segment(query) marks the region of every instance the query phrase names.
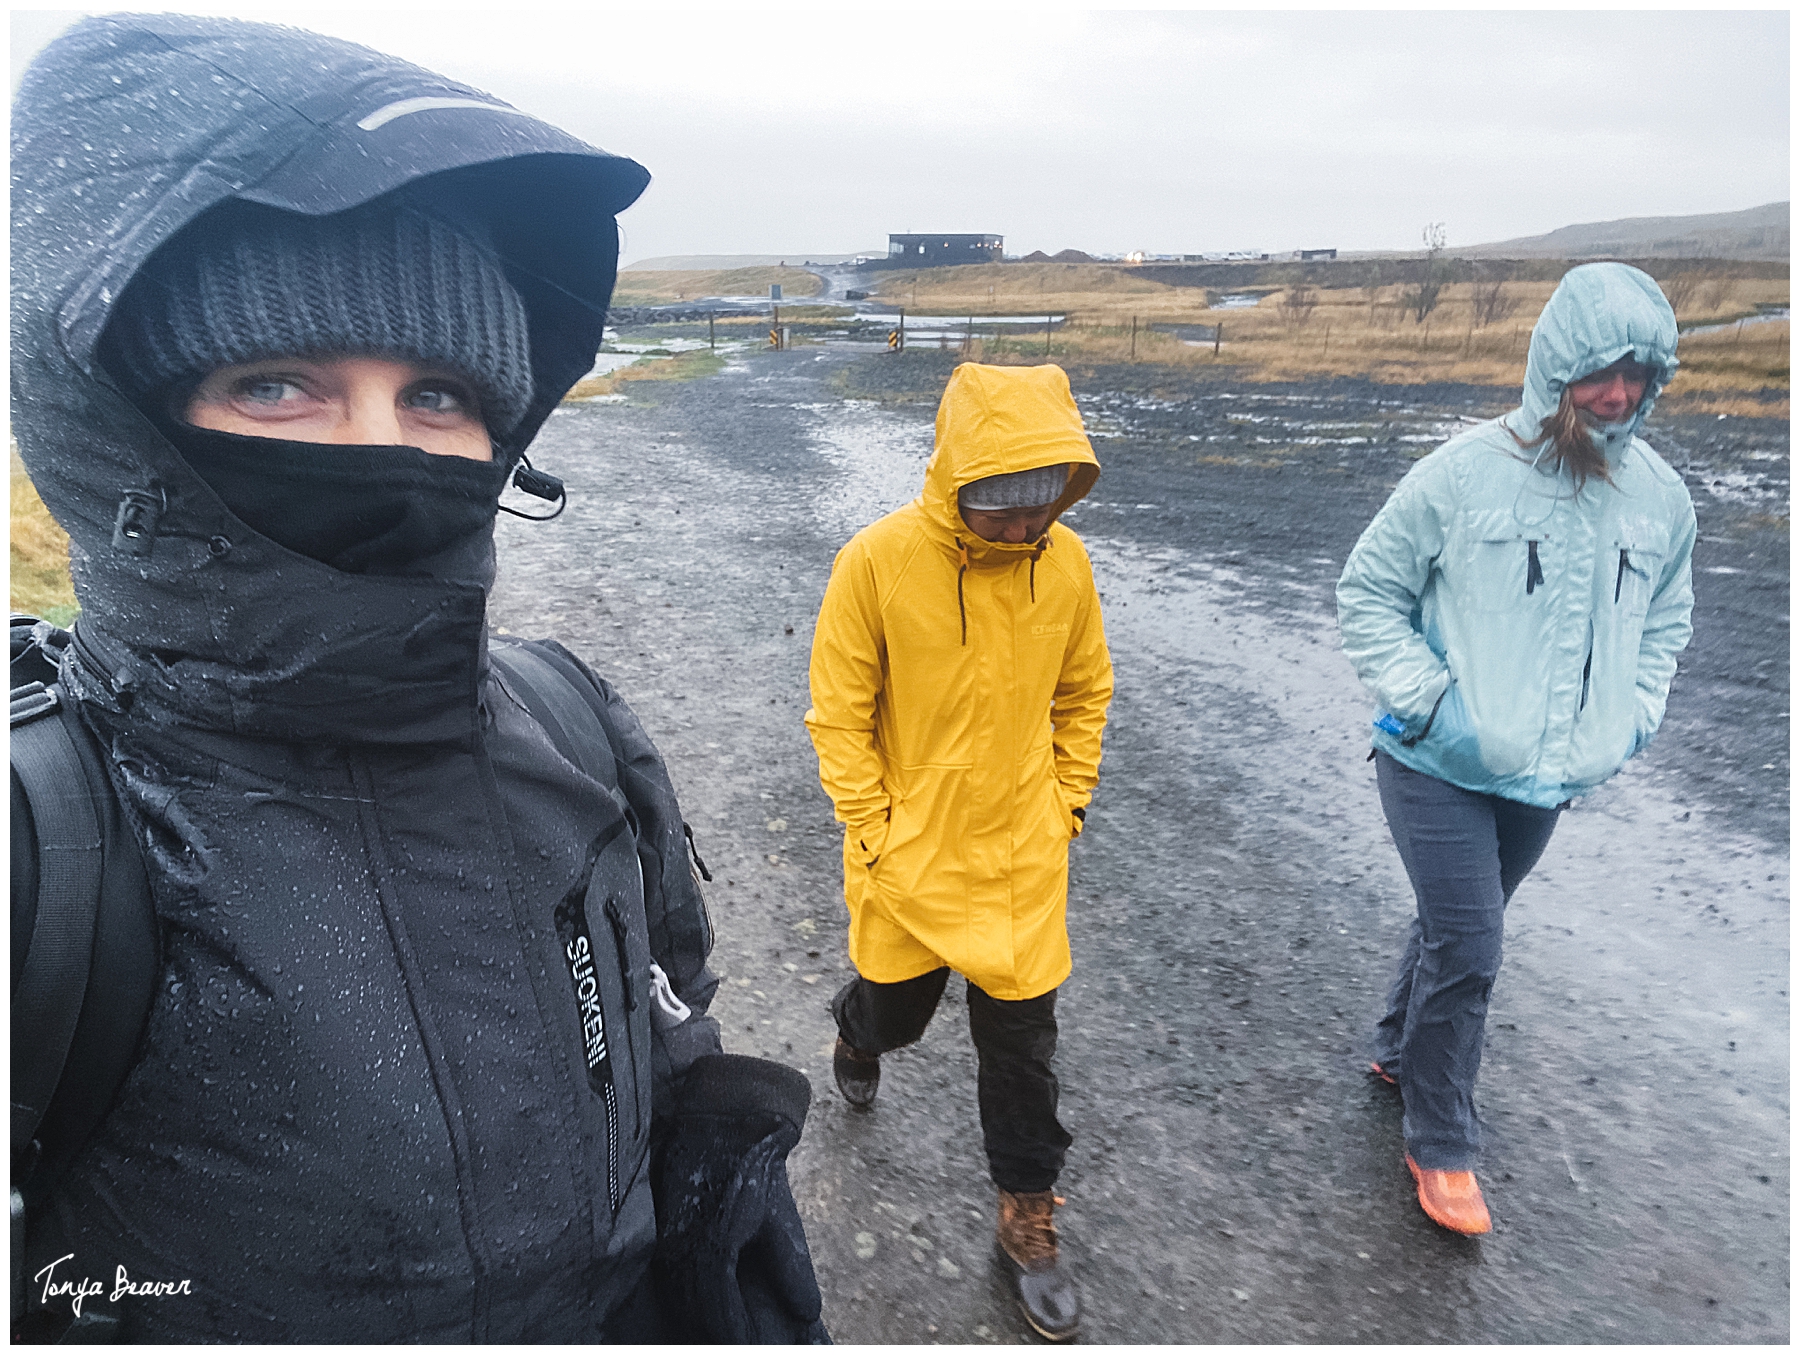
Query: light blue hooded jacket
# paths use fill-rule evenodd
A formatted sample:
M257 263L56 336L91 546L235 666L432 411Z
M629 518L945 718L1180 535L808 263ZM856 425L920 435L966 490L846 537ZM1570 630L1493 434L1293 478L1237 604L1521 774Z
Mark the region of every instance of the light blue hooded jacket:
M1346 655L1380 706L1373 743L1408 767L1458 786L1539 806L1555 806L1600 784L1650 743L1661 721L1677 656L1691 638L1691 560L1696 515L1683 481L1636 433L1676 368L1677 327L1671 308L1650 276L1625 264L1603 263L1574 268L1564 277L1533 329L1521 407L1447 441L1412 468L1353 548L1338 585L1339 622ZM1559 404L1566 385L1629 354L1654 371L1630 420L1594 430L1613 482L1592 479L1577 493L1571 475L1549 468L1549 443L1526 447Z

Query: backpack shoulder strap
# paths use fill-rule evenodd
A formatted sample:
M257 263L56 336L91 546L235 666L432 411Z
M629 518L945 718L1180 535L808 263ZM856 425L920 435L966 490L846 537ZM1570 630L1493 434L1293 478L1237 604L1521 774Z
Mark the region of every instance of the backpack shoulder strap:
M589 694L593 687L581 675L569 673L549 646L529 641L497 641L490 647L490 657L508 686L545 730L560 754L585 774L610 789L618 790L620 758L616 735Z
M13 813L12 1147L15 1184L39 1173L51 1177L73 1157L105 1117L136 1058L160 970L159 937L142 855L108 774L108 753L52 679L69 635L32 618L13 618L11 726Z
M101 826L83 764L73 741L57 688L36 681L11 691L11 771L29 815L33 844L13 843L13 852L36 846L36 899L14 898L15 920L21 907L32 910L28 951L11 999L13 1063L11 1084L12 1152L15 1163L32 1144L64 1070L88 986L103 876Z

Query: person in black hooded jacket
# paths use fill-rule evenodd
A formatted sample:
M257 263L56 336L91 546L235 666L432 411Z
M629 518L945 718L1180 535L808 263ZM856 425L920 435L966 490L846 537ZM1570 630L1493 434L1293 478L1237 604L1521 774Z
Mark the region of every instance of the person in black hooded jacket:
M479 92L361 47L285 28L226 20L116 16L83 21L40 54L20 87L13 115L13 419L20 454L70 542L80 613L58 680L109 754L109 774L143 853L160 935L159 983L134 1066L98 1131L25 1182L32 1332L51 1335L81 1306L139 1340L344 1341L824 1340L819 1293L784 1170L810 1095L796 1070L722 1053L706 959L712 939L667 770L612 688L558 649L611 733L573 763L490 657L485 615L498 498L548 413L593 362L617 266L616 214L639 196L648 174Z

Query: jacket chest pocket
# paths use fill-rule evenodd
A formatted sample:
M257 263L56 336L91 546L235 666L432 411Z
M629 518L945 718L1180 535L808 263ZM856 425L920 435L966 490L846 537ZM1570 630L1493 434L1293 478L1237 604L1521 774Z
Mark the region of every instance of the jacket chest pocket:
M1641 529L1621 531L1611 544L1607 555L1603 557L1603 579L1609 584L1610 602L1620 616L1641 618L1646 614L1662 571L1668 543L1659 534Z
M631 833L622 831L598 853L586 886L557 906L555 920L579 1031L579 1064L584 1068L587 1105L581 1119L597 1151L606 1199L612 1211L618 1210L647 1145L651 1110L650 1076L649 959L642 905L642 878Z
M1464 520L1453 562L1457 577L1447 578L1459 604L1471 612L1487 614L1513 613L1536 608L1547 602L1547 584L1560 564L1559 543L1545 528L1522 528L1509 513L1474 513Z

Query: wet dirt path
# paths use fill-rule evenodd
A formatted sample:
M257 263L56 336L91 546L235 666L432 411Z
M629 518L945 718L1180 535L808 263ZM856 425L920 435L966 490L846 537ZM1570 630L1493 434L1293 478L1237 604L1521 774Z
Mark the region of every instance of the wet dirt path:
M1670 425L1702 513L1700 577L1697 632L1661 738L1647 756L1571 813L1511 908L1479 1100L1489 1140L1482 1168L1497 1231L1477 1242L1438 1231L1416 1209L1400 1153L1398 1098L1362 1073L1361 1054L1412 907L1365 764L1368 705L1337 647L1329 592L1347 548L1415 453L1501 397L1460 388L1398 393L1365 387L1161 389L1126 371L1076 378L1105 474L1071 521L1093 550L1118 677L1099 798L1072 860L1070 921L1077 966L1061 997L1063 1120L1074 1136L1059 1219L1084 1288L1086 1341L1784 1341L1788 1336L1786 606L1786 432L1767 421ZM663 750L709 866L726 1047L793 1062L812 1079L815 1104L791 1171L838 1341L1017 1342L1023 1333L991 1258L992 1199L980 1150L965 1008L956 982L920 1045L888 1057L875 1113L850 1112L831 1087L829 995L848 977L835 826L802 724L811 625L834 552L855 529L915 494L931 439L931 404L846 401L843 390L918 383L947 364L805 349L753 356L704 382L638 384L630 403L571 407L555 415L533 458L568 480L572 506L556 524L503 523L496 625L561 638L619 685Z

